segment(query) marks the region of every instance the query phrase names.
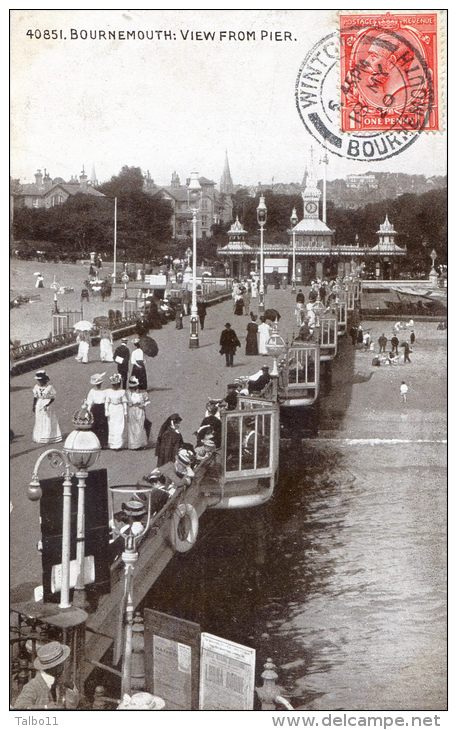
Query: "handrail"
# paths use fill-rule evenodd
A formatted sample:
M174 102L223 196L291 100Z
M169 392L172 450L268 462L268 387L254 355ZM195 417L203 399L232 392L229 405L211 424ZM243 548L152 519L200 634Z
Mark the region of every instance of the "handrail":
M22 344L16 347L12 347L10 351L12 358L14 362L22 360L29 356L49 353L59 347L67 345L76 344L76 333L72 331L34 341L29 343ZM134 323L137 319L137 314L133 313L129 315L112 321L107 327L112 331L116 330ZM92 337L97 337L99 330L95 327Z

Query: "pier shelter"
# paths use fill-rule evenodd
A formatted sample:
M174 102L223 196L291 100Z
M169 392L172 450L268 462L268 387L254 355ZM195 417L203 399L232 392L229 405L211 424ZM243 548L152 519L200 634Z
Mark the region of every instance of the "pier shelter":
M231 226L228 233L229 242L225 246L218 248L218 254L222 257L228 275L233 278L247 278L255 265L256 249L252 247L245 242L245 237L248 233L244 229L237 216L235 221Z

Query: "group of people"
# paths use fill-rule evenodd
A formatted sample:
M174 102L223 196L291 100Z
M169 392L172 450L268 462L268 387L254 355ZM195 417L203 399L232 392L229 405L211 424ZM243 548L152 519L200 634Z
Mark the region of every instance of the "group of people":
M100 347L99 358L101 362L106 363L116 362L118 373L121 376L122 388L126 389L130 366L132 366L131 375L138 379L140 389L147 390L147 376L144 357L144 352L141 346L141 338L136 336L133 340L134 349L131 353L128 344L128 337L123 337L120 344L114 349L112 333L108 327L100 329ZM91 341L90 333L86 331L82 331L77 334L78 351L75 359L79 362L84 363L89 363L89 349Z
M379 352L373 359L372 364L378 366L385 364L393 365L398 364L400 356L399 353L399 347L403 349L403 360L404 364L411 363L410 355L416 340L415 331L411 330L409 337L400 342L397 333L395 329L390 339L390 349L388 349L389 341L384 332L379 336L378 340ZM374 351L374 344L368 332L368 340L366 339L367 333L363 333L363 329L360 324L356 336L356 343L361 341L365 350ZM363 334L361 339L359 333L361 329Z
M250 315L250 320L246 327L247 332L245 344L245 353L247 356L268 355L267 343L271 336L272 332L272 326L269 322L279 319L279 314L274 310L269 310L274 320L267 319L266 315L262 315L258 318L251 310ZM237 349L241 347L241 343L235 331L232 327L230 323L226 323L224 328L221 333L219 342L221 355L225 355L226 361L226 367L233 367L233 360Z
M251 277L239 281L234 279L232 287L232 295L234 310L234 314L238 316L250 314L251 299L256 299L259 291L259 278L257 274L252 274Z
M102 448L119 450L125 447L136 450L145 448L148 442L151 424L146 415L146 407L150 402L146 391L141 389L138 378L133 375L128 379L128 388L123 387L122 379L119 373L112 374L109 378L110 387L102 388L107 373L94 373L90 378L91 387L82 405L90 411L93 417L92 429L99 439ZM46 444L62 441L62 434L55 407L56 391L44 369L35 373L36 384L33 390L33 411L35 418L32 438L35 443Z

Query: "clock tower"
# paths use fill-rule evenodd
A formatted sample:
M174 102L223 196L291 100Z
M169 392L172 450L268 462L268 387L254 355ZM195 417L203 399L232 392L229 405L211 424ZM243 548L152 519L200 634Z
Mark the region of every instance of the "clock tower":
M319 219L319 202L321 195L321 193L317 186L317 179L314 162L314 152L312 147L310 153L310 162L308 172L306 179L306 185L302 195L304 206L304 219Z

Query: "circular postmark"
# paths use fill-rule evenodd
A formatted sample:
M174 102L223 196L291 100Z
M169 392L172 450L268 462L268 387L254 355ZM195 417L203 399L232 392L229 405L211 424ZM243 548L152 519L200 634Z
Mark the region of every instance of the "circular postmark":
M297 110L307 131L327 150L341 157L365 162L380 161L401 153L415 142L428 121L433 100L433 89L427 64L419 44L415 43L403 32L372 28L368 32L352 31L350 46L347 42L348 34L343 37L336 31L324 37L309 51L300 67L295 88ZM410 74L411 68L420 69L420 83L413 94ZM392 64L394 45L398 52L399 62ZM386 76L387 65L384 58L388 51L390 75ZM344 124L343 112L347 112L347 124Z

